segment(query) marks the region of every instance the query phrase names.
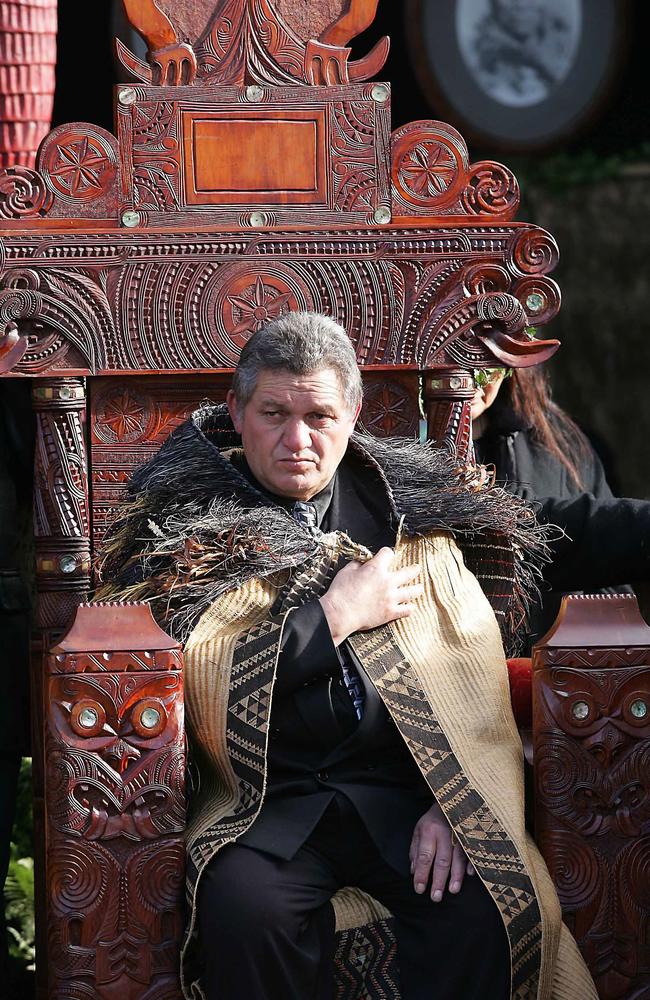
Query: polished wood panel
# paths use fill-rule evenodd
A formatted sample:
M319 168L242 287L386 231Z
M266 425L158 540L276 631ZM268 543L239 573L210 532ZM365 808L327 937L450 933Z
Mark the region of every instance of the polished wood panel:
M276 117L271 121L259 114L238 112L184 113L182 117L185 157L185 186L188 204L259 202L269 204L326 204L325 157L325 111L316 109L312 112L297 110L287 112L285 118Z

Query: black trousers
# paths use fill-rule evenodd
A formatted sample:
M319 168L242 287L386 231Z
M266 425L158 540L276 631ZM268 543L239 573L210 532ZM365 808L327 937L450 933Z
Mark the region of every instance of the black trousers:
M479 878L466 876L459 895L446 892L441 903L433 903L428 894L416 895L410 879L394 870L383 860L353 807L341 795L330 807L309 839L289 862L243 845L228 845L207 866L199 891L199 923L205 968L204 984L208 1000L329 1000L333 995L334 916L329 900L341 886L358 886L390 909L395 919L402 1000L507 1000L510 996L510 959L505 929L497 909Z

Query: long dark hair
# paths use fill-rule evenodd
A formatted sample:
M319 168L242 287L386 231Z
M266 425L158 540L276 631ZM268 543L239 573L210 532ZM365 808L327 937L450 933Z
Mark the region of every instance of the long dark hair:
M548 376L541 366L531 368L515 369L502 388L509 392L511 405L515 411L530 427L534 438L565 467L572 481L579 490L585 489L581 474L581 467L590 453L590 446L582 431L566 412L553 401Z

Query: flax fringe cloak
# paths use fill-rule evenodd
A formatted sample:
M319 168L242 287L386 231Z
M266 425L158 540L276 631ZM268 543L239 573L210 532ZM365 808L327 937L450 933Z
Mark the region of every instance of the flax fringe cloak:
M353 637L350 641L458 838L500 912L510 942L513 1000L597 1000L596 990L573 939L562 923L558 899L541 856L524 829L523 751L511 711L507 671L496 611L506 635L521 594L503 603L507 573L486 573L482 582L492 579L492 607L448 528L460 535L470 559L482 550L479 562L508 568L517 588L524 511L498 490L476 498L473 518L464 506L471 492L451 463L429 449L357 439L352 448L379 471L394 515L399 515L400 498L408 508L420 480L427 485L419 502L426 501L433 477L450 504L460 496L462 513L448 514L444 532L425 525L400 537L396 550L399 564L420 563L426 592L410 617ZM283 626L292 609L321 594L343 561L368 558L368 552L337 531L316 543L286 523L283 556L265 563L259 552L259 537L277 530L278 511L241 479L214 446L225 414L218 408L196 414L134 481L134 507L125 513L109 546L106 577L114 581L101 595L151 599L160 612L161 597L167 596L166 626L185 633L186 707L200 781L186 835L188 858L187 887L191 915L183 957L195 931L195 903L201 872L220 847L237 839L252 824L264 801L268 723ZM345 888L334 899L338 930L359 926L386 915L385 909L358 890ZM209 459L220 482L202 511L191 496L195 524L170 499L192 482L189 458L197 461L205 490L205 462ZM234 538L259 571L232 581ZM200 559L207 559L198 610L188 613L187 596L205 568ZM226 499L234 477L250 508L229 509ZM215 575L209 556L218 550L222 582L216 589L206 581ZM186 996L203 996L198 982L190 983L184 962L183 988ZM146 570L132 584L120 564ZM144 518L155 537L148 547L142 535ZM400 460L411 469L407 487L399 473ZM172 459L183 453L182 474ZM168 579L175 574L176 588L172 598Z

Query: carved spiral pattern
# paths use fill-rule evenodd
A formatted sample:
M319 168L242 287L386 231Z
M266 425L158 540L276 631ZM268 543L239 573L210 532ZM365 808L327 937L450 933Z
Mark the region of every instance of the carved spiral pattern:
M520 197L518 183L513 173L506 167L501 164L487 161L476 163L470 168L467 185L462 195L462 204L468 214L496 216L509 219L513 218L519 205Z
M635 841L619 860L617 867L617 882L620 886L620 897L628 910L636 909L647 914L648 902L650 898L650 836L644 836ZM634 920L635 914L630 911L630 915Z
M557 315L561 302L561 295L560 290L556 282L546 276L532 277L533 276L518 280L512 289L512 293L522 304L531 323L536 326L546 324ZM534 312L528 303L529 298L541 302L541 308Z
M540 845L563 907L585 907L593 898L596 892L602 884L602 863L598 856L586 842L562 831L555 831L545 833Z
M515 269L525 275L539 275L544 274L553 269L557 262L559 254L555 240L545 230L535 229L524 231L516 238L511 251L511 262Z
M41 286L41 280L39 272L33 268L25 267L13 269L6 274L1 283L2 287L8 289L34 290L35 291L39 290Z
M505 268L497 264L479 263L468 266L463 273L463 286L467 296L481 295L491 292L505 292L509 291L512 280L511 276Z
M583 755L571 740L546 737L538 743L536 755L536 786L546 804L550 805L570 800L575 787L576 775L583 772Z
M33 170L20 166L15 166L0 173L0 218L8 220L17 220L45 215L51 206L53 199L52 193L47 190L43 177Z
M106 896L110 875L109 865L114 863L108 854L96 847L77 845L69 841L60 842L49 857L48 870L51 896L54 906L63 913L69 910L86 913L93 908Z
M185 851L182 842L157 843L138 853L131 863L130 872L133 890L137 894L138 904L156 915L165 910L175 910L180 904L182 900L185 866Z
M13 288L0 291L0 325L20 319L38 318L42 310L42 295L30 289Z
M490 321L499 321L507 332L514 332L522 329L526 325L527 317L522 305L515 297L506 293L496 292L479 297L477 304L478 319Z

